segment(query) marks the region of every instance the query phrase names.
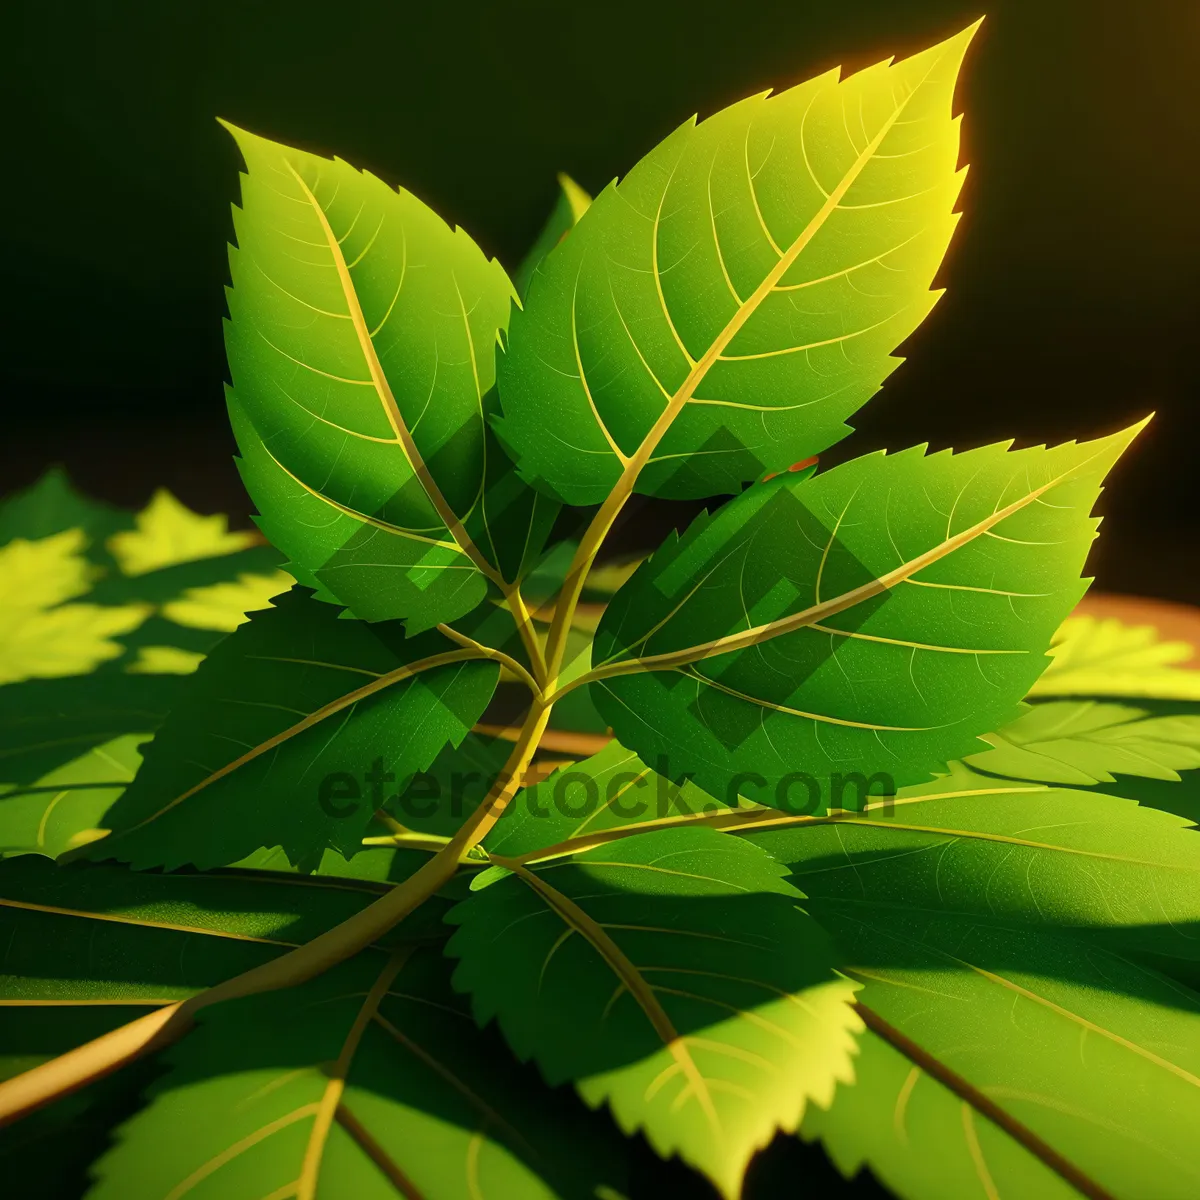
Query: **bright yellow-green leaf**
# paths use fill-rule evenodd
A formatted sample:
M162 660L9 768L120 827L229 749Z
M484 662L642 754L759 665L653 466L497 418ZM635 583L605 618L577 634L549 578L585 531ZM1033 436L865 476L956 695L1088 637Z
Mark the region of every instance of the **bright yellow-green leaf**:
M194 672L206 656L199 653L168 645L151 645L140 647L136 660L125 669L132 674L167 674L186 675Z
M514 312L498 375L504 416L498 428L528 482L573 505L599 504L632 471L639 493L683 499L728 494L751 480L823 451L847 434L846 419L869 399L899 362L891 353L922 321L938 297L930 288L957 221L959 126L952 109L953 87L974 26L923 52L842 78L833 70L776 95L753 95L697 123L688 120L595 199L566 238L539 263L522 309Z
M70 529L58 534L32 541L16 538L0 549L0 613L7 617L16 612L28 612L48 608L87 592L97 571L82 554L86 540L82 529Z
M0 785L0 856L24 853L38 853L52 857L98 836L104 813L133 778L141 762L139 747L151 734L135 733L115 738L44 775L28 786Z
M1179 668L1194 657L1194 648L1186 642L1162 640L1151 625L1129 626L1116 619L1080 615L1064 621L1050 650L1053 662L1028 692L1031 697L1075 695L1094 696L1133 696L1164 699L1200 700L1200 671Z
M809 1102L828 1107L836 1085L853 1079L854 1035L862 1026L851 1005L856 986L832 970L825 934L800 906L803 896L780 878L784 869L740 840L698 827L644 834L530 869L506 859L514 873L476 891L446 919L459 927L446 951L460 960L454 986L472 994L475 1018L482 1026L495 1018L518 1059L536 1061L548 1083L572 1082L591 1107L607 1104L624 1132L640 1131L663 1158L675 1154L709 1177L726 1200L739 1197L747 1163L781 1129L795 1131Z
M145 509L136 515L137 530L118 532L109 539L108 545L125 575L136 576L171 565L234 553L258 543L258 535L248 531L229 531L227 517L221 514L203 516L190 510L165 489L158 489Z
M96 569L81 555L86 540L82 530L73 529L34 541L15 539L0 550L0 685L35 678L51 678L89 672L100 663L120 655L124 649L110 638L129 632L141 624L151 609L137 604L112 607L62 603L86 592Z
M1154 717L1142 709L1091 700L1063 700L1034 705L1013 722L983 737L993 748L970 756L965 761L972 767L992 774L1021 779L1085 786L1114 782L1113 773L1178 782L1178 770L1200 768L1200 714L1180 714Z
M279 570L268 575L241 574L235 582L227 582L186 590L182 597L165 605L161 615L178 624L194 628L231 632L247 620L249 612L269 607L271 599L289 588L293 581L291 576Z
M88 604L72 604L54 609L17 615L0 629L0 685L35 678L53 678L87 673L103 662L120 656L124 648L111 638L130 632L141 624L151 611L148 606L136 605L105 607Z

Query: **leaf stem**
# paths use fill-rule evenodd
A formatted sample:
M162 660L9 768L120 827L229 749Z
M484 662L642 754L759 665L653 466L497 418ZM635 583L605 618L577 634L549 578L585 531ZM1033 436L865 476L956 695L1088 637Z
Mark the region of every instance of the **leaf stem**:
M180 1002L159 1009L0 1084L0 1125L7 1124L128 1064L143 1055L173 1043L193 1026L196 1013L211 1004L302 984L371 945L447 883L459 869L461 856L486 836L516 793L550 716L551 707L535 698L512 752L482 804L443 847L406 880L344 922L295 950Z
M555 690L565 648L566 636L587 576L602 544L635 487L638 477L657 447L714 364L839 205L847 191L876 152L912 95L900 101L827 197L824 203L748 298L739 307L698 360L690 359L690 370L632 456L627 460L613 489L589 525L572 560L548 640L548 688L558 696ZM656 250L661 202L652 233Z
M521 593L519 585L515 584L510 586L506 584L502 586L506 603L512 615L516 628L528 655L534 678L543 685L547 677L547 667L544 655L533 628L533 615L528 608Z
M673 670L714 656L733 653L805 627L812 627L825 618L847 610L890 589L984 535L996 525L1035 502L1046 492L1062 484L1096 458L1102 451L1093 455L974 524L887 573L839 595L773 621L696 645L658 654L606 663L580 676L561 688L554 688L549 699L555 701L578 687L612 677L638 672Z
M547 729L539 743L539 749L557 751L589 757L603 750L613 740L610 734L597 734L567 730ZM472 732L497 739L515 742L520 736L521 727L479 723L473 727Z
M509 670L528 687L534 696L540 698L542 694L542 687L524 666L508 654L479 642L444 623L439 623L437 629L445 636L466 649L473 650L478 657L496 661Z

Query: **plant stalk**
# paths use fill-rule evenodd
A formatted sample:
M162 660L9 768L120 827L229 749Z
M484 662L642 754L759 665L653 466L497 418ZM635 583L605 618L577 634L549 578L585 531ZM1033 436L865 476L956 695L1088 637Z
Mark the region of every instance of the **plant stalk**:
M303 946L181 1002L159 1009L0 1084L0 1126L7 1124L122 1067L149 1052L160 1050L177 1040L193 1026L196 1013L211 1004L302 984L365 949L451 880L460 865L460 856L486 836L515 794L548 721L552 708L535 699L507 762L485 800L443 848L404 881L357 914Z

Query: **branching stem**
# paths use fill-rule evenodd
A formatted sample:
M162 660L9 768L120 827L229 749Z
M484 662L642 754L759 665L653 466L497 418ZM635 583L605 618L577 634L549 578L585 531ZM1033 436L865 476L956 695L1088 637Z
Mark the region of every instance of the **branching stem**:
M440 624L436 627L443 635L466 649L474 651L479 657L496 661L505 667L526 685L535 697L542 697L542 686L524 666L508 654L479 642L446 624Z
M301 984L365 949L451 880L459 867L461 856L486 836L515 794L551 713L550 707L535 700L506 764L481 805L446 844L406 880L349 919L295 950L176 1004L166 1006L0 1084L0 1125L6 1124L177 1040L192 1027L197 1012L211 1004Z

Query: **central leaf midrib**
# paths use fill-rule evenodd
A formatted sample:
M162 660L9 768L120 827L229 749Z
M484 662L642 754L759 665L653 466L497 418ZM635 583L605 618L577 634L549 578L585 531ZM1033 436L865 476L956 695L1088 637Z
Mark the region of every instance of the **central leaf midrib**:
M154 812L128 828L109 835L104 842L111 842L140 829L214 783L232 773L256 758L299 735L331 716L369 696L430 669L458 662L485 661L485 656L475 651L462 649L448 651L403 665L315 710L300 721L267 739L235 759L214 771Z
M670 1019L656 997L654 989L606 931L577 904L521 864L510 862L510 867L561 920L587 940L642 1010L657 1036L672 1055L687 1078L717 1137L722 1133L707 1082Z
M686 377L625 467L625 473L633 472L635 478L715 362L828 220L855 181L871 160L909 102L938 64L939 57L926 74L895 107L876 134L854 161L825 200L821 207L749 297L741 305L701 356L694 361ZM674 326L663 297L664 315L669 325ZM657 221L651 235L657 247L658 228Z
M1181 1079L1195 1087L1200 1088L1200 1079L1182 1067L1114 1031L1106 1028L1046 997L1042 996L1018 983L928 942L889 930L885 935L923 950L978 975L990 983L1000 986L1050 1010L1066 1020L1102 1037ZM855 922L867 928L864 922ZM895 986L904 985L887 981Z
M360 349L382 408L410 467L448 531L480 571L490 578L495 578L498 574L479 551L437 485L403 417L375 349L355 287L339 243L319 202L298 171L288 162L288 167L317 217L330 252Z
M731 653L811 625L855 606L880 594L973 541L1004 520L1022 510L1045 493L1084 469L1102 453L1102 448L1081 462L1073 464L1064 472L989 516L889 572L840 595L793 614L741 632L683 649L613 663L611 668L601 668L590 677L596 679L637 670L646 671L670 669L710 657Z

